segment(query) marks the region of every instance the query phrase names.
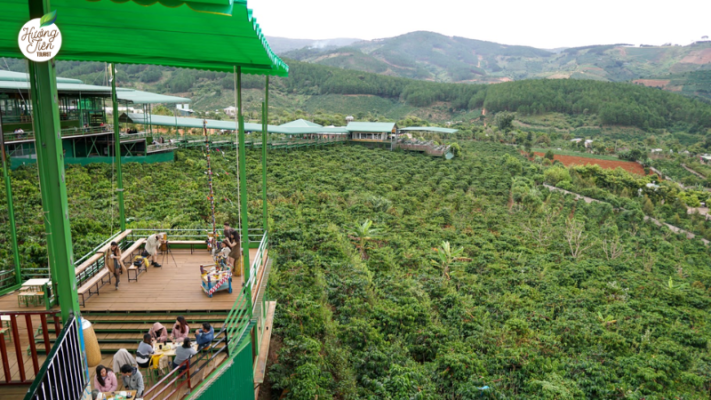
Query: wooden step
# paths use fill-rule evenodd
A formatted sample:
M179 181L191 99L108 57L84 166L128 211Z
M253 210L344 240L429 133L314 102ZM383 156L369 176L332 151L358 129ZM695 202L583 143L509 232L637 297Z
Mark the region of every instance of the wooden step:
M148 332L154 323L98 323L93 325L94 332L98 335L100 333L141 333L141 335ZM218 332L224 324L224 321L217 321L209 323ZM196 329L200 329L203 324L199 323L197 324L189 324L190 330L192 333ZM55 331L54 327L49 327L47 331L53 334ZM166 326L170 335L172 332L172 326Z

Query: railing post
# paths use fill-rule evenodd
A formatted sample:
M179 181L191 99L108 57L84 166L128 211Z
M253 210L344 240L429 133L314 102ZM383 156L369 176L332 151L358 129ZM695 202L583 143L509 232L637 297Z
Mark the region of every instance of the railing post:
M5 148L4 135L2 127L2 114L0 111L0 152L2 160L2 165L5 185L10 227L10 233L13 252L13 259L15 266L15 276L16 284L21 284L22 282L18 243L17 239L16 224L14 216L14 212L12 190L11 181L9 171L10 166L8 163Z

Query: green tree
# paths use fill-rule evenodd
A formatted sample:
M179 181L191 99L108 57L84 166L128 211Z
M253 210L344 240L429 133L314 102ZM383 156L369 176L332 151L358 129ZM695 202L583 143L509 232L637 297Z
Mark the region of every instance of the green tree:
M496 114L495 119L496 126L502 131L508 133L513 127L513 122L515 118L515 114L509 112L500 112Z
M551 160L554 160L554 153L550 149L545 153L544 158Z
M649 197L645 196L645 199L643 205L643 212L648 215L653 215L654 213L654 205L653 203Z

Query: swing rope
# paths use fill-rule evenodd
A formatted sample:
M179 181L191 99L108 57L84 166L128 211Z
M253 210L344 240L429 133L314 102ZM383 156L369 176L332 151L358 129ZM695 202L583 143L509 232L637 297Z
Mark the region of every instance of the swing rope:
M242 234L241 231L242 226L241 219L241 210L240 187L239 155L239 116L241 113L241 109L237 109L239 105L238 102L237 73L236 66L234 66L234 71L233 76L234 80L235 100L235 121L236 125L235 136L235 144L236 166L237 198L238 231Z
M206 125L207 121L203 119L203 126L205 139L206 153L207 167L207 171L209 190L209 194L208 198L210 202L211 208L212 228L213 240L217 241L216 240L216 225L215 214L214 193L212 177L212 173L210 155L210 143L208 137Z

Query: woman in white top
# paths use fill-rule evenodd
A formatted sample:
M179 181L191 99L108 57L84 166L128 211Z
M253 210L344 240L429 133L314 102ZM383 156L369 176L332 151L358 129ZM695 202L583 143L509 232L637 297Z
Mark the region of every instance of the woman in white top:
M160 246L163 242L163 234L157 233L150 236L146 239L145 249L149 256L153 266L156 267L160 267L162 266L155 261L155 256Z

